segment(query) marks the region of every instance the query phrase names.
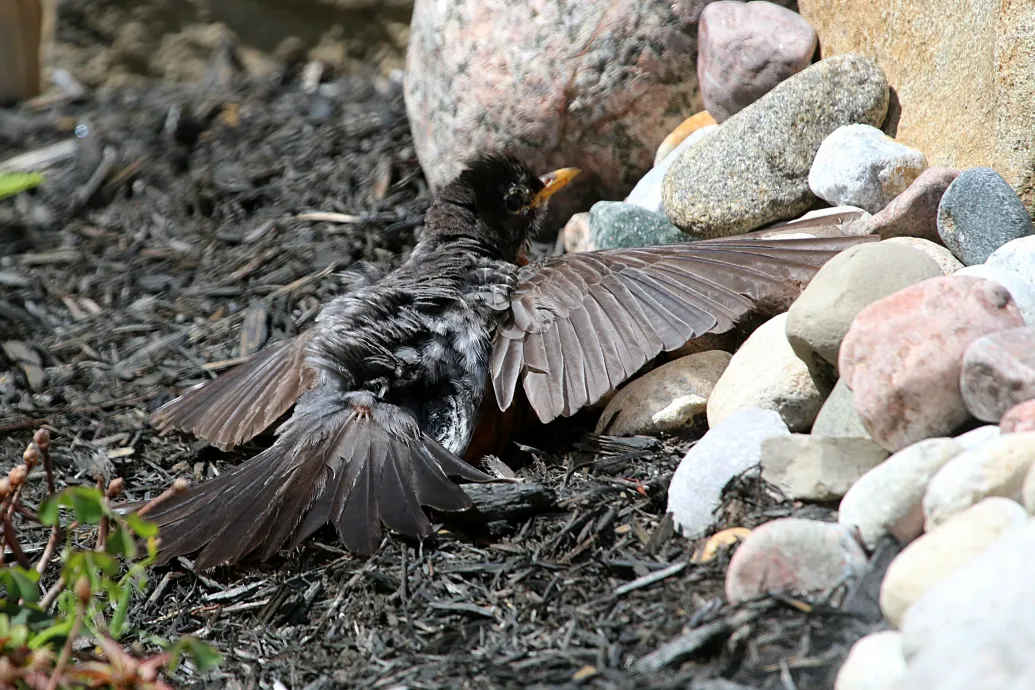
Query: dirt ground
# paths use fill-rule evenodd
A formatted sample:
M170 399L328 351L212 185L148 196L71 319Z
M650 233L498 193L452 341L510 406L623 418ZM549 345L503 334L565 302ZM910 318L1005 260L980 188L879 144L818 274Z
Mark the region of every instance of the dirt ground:
M412 246L430 200L411 142L399 85L380 75L339 78L315 92L303 91L297 66L258 79L237 74L227 51L216 49L200 83L148 83L0 113L0 160L62 142L75 142L38 190L0 203L0 457L15 460L39 424L50 424L63 483L86 483L99 474L124 476L131 500L156 495L175 477L205 478L251 455L270 441L262 438L237 453L224 454L183 434L158 437L147 424L147 414L182 390L223 370L241 356L306 328L322 302L342 288L336 273L359 258L400 261ZM592 411L535 435L535 448L515 445L505 459L526 482L521 500L442 523L442 534L422 545L391 536L370 560L344 554L330 530L271 561L197 574L185 558L156 572L130 614L141 644L186 633L214 643L226 656L219 671L201 679L184 667L175 680L183 688L688 688L828 688L852 641L878 626L872 578L850 591L812 599L775 597L735 607L723 604L723 576L729 553L703 564L691 561L697 544L674 535L665 511L668 480L693 438L615 439L591 436ZM731 482L718 526L748 526L793 513L831 520L828 508L790 505L754 477ZM335 223L305 219L312 211L342 214ZM43 532L24 536L29 551L42 548Z

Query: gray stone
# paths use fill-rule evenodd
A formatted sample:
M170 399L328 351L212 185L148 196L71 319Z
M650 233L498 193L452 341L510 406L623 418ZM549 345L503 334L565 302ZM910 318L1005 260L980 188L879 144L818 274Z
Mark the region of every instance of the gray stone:
M992 168L977 167L964 170L949 186L941 200L938 212L938 231L943 243L967 266L984 262L996 250L1012 240L1034 234L1035 228L1024 206L1011 186Z
M861 418L855 408L854 399L854 394L843 379L839 379L824 403L811 429L811 433L822 436L849 438L870 438Z
M961 377L961 390L966 407L974 416L983 421L998 423L1004 414L1015 405L1035 398L1035 327L1030 326L990 334L976 340L968 346L964 356Z
M714 425L686 454L673 475L668 494L667 511L673 513L674 523L680 533L689 538L697 538L709 529L714 519L713 511L720 505L722 491L730 479L759 463L763 441L768 438L790 433L777 412L755 408L745 408L738 411L719 424Z
M875 215L902 193L917 179L927 166L926 158L922 152L897 142L875 127L861 123L839 127L824 140L817 153L808 177L809 185L812 192L832 205L853 205L861 208Z
M808 187L807 177L815 155L824 138L840 126L855 123L879 126L886 115L889 99L888 84L881 69L871 59L852 54L825 59L795 75L725 122L711 135L679 155L663 182L663 204L670 219L683 230L706 238L741 234L775 221L796 217L808 210L815 200Z
M817 41L815 31L795 12L770 2L737 2L721 0L710 4L702 12L699 27L698 77L706 109L721 123L755 101L781 82L807 67L815 51Z
M589 213L590 243L595 249L609 249L625 247L638 247L688 242L698 239L684 233L670 223L665 216L628 203L602 201L593 205Z
M948 461L965 450L961 445L949 438L932 438L914 444L896 453L861 477L846 493L839 506L838 522L846 527L856 530L864 546L871 550L875 549L882 537L889 534L905 545L923 533L924 521L922 501L930 480Z
M789 310L787 318L787 337L796 355L808 364L814 374L831 378L836 369L841 342L855 318L866 306L905 287L943 274L936 262L919 250L885 242L878 242L851 247L832 258L821 268Z
M777 487L791 500L828 501L839 499L866 473L876 467L888 457L889 453L869 438L849 438L827 437L805 434L794 434L767 439L763 444L761 462L763 479Z
M687 356L656 368L622 388L610 401L598 421L595 433L616 436L651 434L687 427L705 414L707 400L714 386L731 359L731 354L720 350L712 350Z

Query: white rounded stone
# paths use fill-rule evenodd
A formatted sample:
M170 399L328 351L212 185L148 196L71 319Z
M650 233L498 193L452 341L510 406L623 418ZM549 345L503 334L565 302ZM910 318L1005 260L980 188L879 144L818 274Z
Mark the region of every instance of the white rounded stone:
M901 543L908 543L923 533L924 519L922 501L929 482L942 466L965 449L950 438L932 438L914 444L896 453L861 477L848 491L840 503L838 519L842 525L858 530L859 538L868 549L873 550L884 535L891 534Z
M669 488L667 510L673 514L675 526L687 538L696 538L709 529L714 519L713 511L720 505L722 491L730 479L759 463L763 441L768 438L789 433L777 412L755 408L745 408L738 411L708 431L687 453L673 475Z
M949 275L963 268L963 264L944 246L923 238L905 237L893 237L883 241L907 246L917 249L925 253L937 263L942 270L944 275Z
M998 496L1020 501L1022 489L1026 476L1035 461L1035 431L1002 435L970 451L965 452L949 460L931 479L923 500L926 530L930 532L951 517L987 497Z
M852 124L837 128L822 143L817 152L808 176L809 187L815 195L834 205L852 205L862 208L872 214L881 210L906 189L927 168L927 160L922 152L895 141L875 127L863 124Z
M880 600L881 610L892 624L899 628L907 611L924 593L983 552L1002 534L1027 522L1028 514L1022 506L1013 500L992 496L955 515L936 530L917 539L896 556L890 565L882 582Z
M889 690L893 684L905 675L906 665L902 649L901 635L898 631L888 630L867 635L855 642L837 674L834 690Z

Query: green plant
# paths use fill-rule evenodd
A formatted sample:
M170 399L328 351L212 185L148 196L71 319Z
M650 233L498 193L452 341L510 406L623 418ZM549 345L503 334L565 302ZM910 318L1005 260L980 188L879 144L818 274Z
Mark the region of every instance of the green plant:
M23 454L23 462L12 469L0 485L0 546L10 550L15 562L0 569L0 688L23 688L41 690L78 687L153 690L172 690L160 677L163 669L171 673L186 654L200 671L219 663L219 656L211 647L186 636L147 658L138 658L118 642L130 632L129 613L132 594L146 588L148 567L154 562L157 545L157 527L142 517L148 509L172 493L167 492L136 513L120 514L109 503L122 492L122 480L116 478L105 487L100 479L96 487L78 486L56 491L49 451L50 433L41 428ZM51 527L50 538L39 559L34 563L25 555L14 525L15 517ZM35 512L22 504L23 491L32 469L42 464L45 473L48 496ZM61 538L65 539L60 555L60 574L44 594L40 582L49 574ZM74 642L87 634L97 642L91 652L72 654ZM95 527L96 539L93 549L76 547L76 539Z

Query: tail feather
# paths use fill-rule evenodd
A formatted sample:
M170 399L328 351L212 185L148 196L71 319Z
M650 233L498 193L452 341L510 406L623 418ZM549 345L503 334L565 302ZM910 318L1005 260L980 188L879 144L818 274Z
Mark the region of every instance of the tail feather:
M488 482L492 478L467 464L423 434L407 410L383 403L364 393L350 393L329 402L327 395L308 403L283 427L275 445L230 472L191 488L155 508L147 517L158 524L160 540L159 564L178 556L199 551L194 567L201 569L236 562L256 550L264 561L289 542L295 546L324 524L333 524L347 549L365 556L374 552L382 541L382 524L408 536L422 538L429 536L433 527L423 512L422 504L447 512L470 508L470 499L448 476Z
M195 387L163 406L152 415L152 422L163 434L173 429L188 431L225 451L249 440L267 428L291 407L302 393L314 384L316 373L305 365L306 347L311 337L311 331L268 347L245 362L222 374L215 379Z

